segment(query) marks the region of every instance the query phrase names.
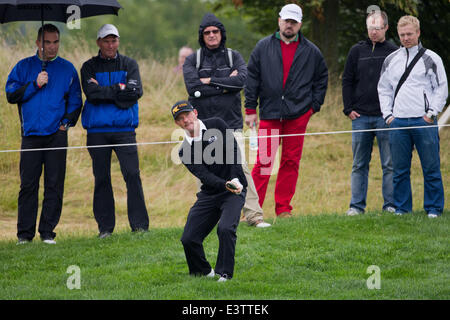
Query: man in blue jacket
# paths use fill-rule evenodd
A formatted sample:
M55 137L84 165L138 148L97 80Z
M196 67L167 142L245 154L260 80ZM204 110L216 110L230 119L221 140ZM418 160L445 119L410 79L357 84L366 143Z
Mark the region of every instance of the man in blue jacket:
M104 238L111 235L115 226L115 208L113 192L111 181L111 162L112 150L116 153L127 188L127 203L129 220L132 231L148 231L149 222L140 175L137 146L94 147L96 146L130 144L136 144L136 137L135 130L138 126L139 121L138 112L138 100L143 94L142 86L137 61L118 53L120 39L118 29L109 23L99 29L97 37L97 44L100 49L99 54L83 64L81 72L83 90L87 98L82 114L82 123L87 132L87 143L92 160L95 185L93 204L94 215L99 227L99 237Z
M22 140L21 149L30 151L22 151L20 159L20 173L21 183L18 201L18 230L17 234L20 244L31 242L35 235L38 206L38 199L39 181L44 167L44 196L40 221L38 230L43 241L48 244L55 244L55 228L61 216L66 166L67 149L31 151L33 149L43 149L64 148L68 146L67 128L75 125L79 117L82 104L80 83L76 69L70 62L58 56L60 36L59 31L54 25L47 24L40 28L36 42L38 49L37 54L19 61L9 75L6 85L6 92L8 103L17 104L21 123Z
M385 12L378 11L368 15L366 21L368 33L368 39L359 42L350 49L346 63L342 81L342 89L344 105L343 113L352 120L352 129L356 131L360 130L383 129L387 128L381 113L378 95L377 86L384 59L399 47L386 40L385 35L388 28L388 18ZM374 138L377 138L383 175L382 190L384 201L382 209L388 212L395 212L393 196L393 170L391 154L389 144L389 133L385 131L378 131L374 132L355 132L352 136L353 164L351 176L351 200L347 215L352 216L364 213L366 206L366 202L368 186L369 165L371 158Z

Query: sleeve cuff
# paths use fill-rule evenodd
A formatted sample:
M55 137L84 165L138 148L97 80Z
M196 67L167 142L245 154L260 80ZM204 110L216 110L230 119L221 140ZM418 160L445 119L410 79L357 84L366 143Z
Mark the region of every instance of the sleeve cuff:
M33 84L36 89L41 89L42 87L43 86L39 86L37 82L38 81L33 81Z
M389 121L389 119L393 118L393 115L392 114L388 115L388 116L384 118L386 125Z
M257 114L256 109L254 109L246 108L245 110L245 114L248 115L252 115Z

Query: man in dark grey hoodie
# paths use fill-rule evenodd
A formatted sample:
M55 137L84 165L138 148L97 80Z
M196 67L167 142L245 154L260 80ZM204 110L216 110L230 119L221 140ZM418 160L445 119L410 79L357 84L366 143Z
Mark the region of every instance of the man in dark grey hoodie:
M199 28L199 43L201 48L191 55L187 57L183 67L184 80L189 97L189 102L198 110L198 118L202 120L217 117L225 121L230 128L235 130L235 134L238 141L242 142L242 136L243 120L241 108L241 96L240 92L244 87L247 76L247 69L246 64L239 52L226 48L226 31L224 26L214 14L206 13ZM263 212L259 204L257 192L246 163L243 158L243 169L249 184L246 200L243 210L244 215L249 225L259 227L267 227L271 225L263 221Z

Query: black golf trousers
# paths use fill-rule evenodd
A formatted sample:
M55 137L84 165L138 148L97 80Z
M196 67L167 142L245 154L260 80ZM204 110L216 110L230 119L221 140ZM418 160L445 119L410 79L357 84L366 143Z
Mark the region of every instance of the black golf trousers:
M241 210L245 202L245 191L239 195L235 195L228 191L215 195L209 195L202 191L197 194L197 201L190 210L181 240L183 245L190 274L195 275L207 275L212 269L206 258L203 246L203 242L217 224L217 233L219 241L219 246L215 268L215 273L222 275L226 275L229 279L233 276L235 260L235 249L237 237L236 232L239 223Z
M89 148L89 152L92 159L93 171L95 182L93 205L94 216L98 224L99 232L113 232L115 225L115 211L114 196L111 181L111 159L113 149L119 161L122 174L126 184L127 190L127 200L128 218L132 231L143 230L148 230L149 222L140 174L137 146L119 146L95 148ZM122 144L136 144L136 138L135 132L118 132L114 133L89 133L87 136L87 146L93 146L113 145Z
M43 168L44 170L44 195L39 225L38 230L42 239L46 239L55 238L56 234L54 230L58 223L61 215L63 200L65 174L66 170L66 160L67 150L28 151L22 151L20 157L20 174L21 182L18 200L18 213L17 234L18 238L32 240L35 235L38 207L38 201L39 183ZM22 142L21 146L22 150L27 149L41 149L67 147L67 131L58 130L56 133L48 136L30 136L22 137Z

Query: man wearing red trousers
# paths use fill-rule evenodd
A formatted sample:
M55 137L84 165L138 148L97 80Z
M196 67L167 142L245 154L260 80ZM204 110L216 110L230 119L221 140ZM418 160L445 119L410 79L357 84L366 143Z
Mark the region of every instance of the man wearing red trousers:
M304 134L311 115L319 111L324 101L328 80L328 71L324 58L320 51L314 44L304 37L300 31L302 24L302 11L300 7L294 4L288 4L281 9L279 20L279 31L259 41L252 53L248 65L248 76L245 92L246 124L251 127L258 124L258 116L256 111L259 97L259 146L257 158L252 174L259 196L260 205L263 205L277 149L282 144L281 161L275 188L275 212L278 217L291 217L292 207L290 203L295 191L299 173L299 165L302 153L304 136L274 137L267 138L267 136L278 136Z

